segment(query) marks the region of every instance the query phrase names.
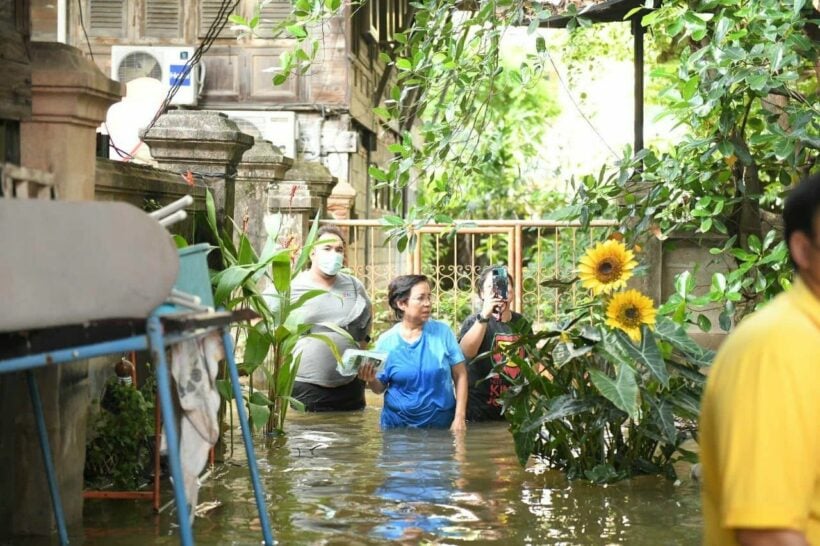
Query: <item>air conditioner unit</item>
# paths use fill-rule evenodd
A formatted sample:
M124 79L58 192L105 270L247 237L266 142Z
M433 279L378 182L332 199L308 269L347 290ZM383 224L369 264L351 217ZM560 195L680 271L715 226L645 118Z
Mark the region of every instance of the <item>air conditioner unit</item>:
M275 145L281 147L284 156L296 159L297 124L296 113L291 111L227 110L222 112L232 119L241 121L251 124L263 139L271 141Z
M155 46L122 46L114 45L111 51L111 79L125 83L139 77L149 77L159 80L168 90L179 79L183 72L186 64L193 57L195 47ZM199 65L194 65L187 77L182 82L171 103L175 105L196 105L199 91L199 82L200 69Z

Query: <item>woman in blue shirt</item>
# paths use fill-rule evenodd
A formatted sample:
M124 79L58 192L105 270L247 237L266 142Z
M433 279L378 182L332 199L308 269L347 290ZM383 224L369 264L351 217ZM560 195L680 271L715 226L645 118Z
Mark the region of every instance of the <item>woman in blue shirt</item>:
M432 305L430 284L424 275L403 275L391 281L388 290L388 301L400 322L379 337L375 350L389 354L382 370L378 375L370 364L360 367L359 376L375 394L386 393L381 418L381 428L409 427L418 428L449 428L454 431L464 431L468 388L465 360L454 334L445 323L430 319Z

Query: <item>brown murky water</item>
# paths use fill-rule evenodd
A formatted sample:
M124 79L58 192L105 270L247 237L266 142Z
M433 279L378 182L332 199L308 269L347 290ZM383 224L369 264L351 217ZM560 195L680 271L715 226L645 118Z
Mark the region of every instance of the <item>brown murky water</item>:
M276 541L281 545L485 544L509 545L606 544L652 545L699 544L701 539L697 485L684 476L680 485L658 478L640 478L606 487L566 481L560 473L533 466L523 470L516 462L511 439L504 423L472 425L458 445L448 431L379 431L379 409L370 407L361 414L291 414L286 441L275 444L256 443ZM240 439L237 434L234 463L220 466L201 489L200 502L219 500L223 504L195 521L194 534L199 545L250 545L262 542ZM146 501L86 501L84 536L73 536L72 544L121 546L178 543L172 509L156 517Z

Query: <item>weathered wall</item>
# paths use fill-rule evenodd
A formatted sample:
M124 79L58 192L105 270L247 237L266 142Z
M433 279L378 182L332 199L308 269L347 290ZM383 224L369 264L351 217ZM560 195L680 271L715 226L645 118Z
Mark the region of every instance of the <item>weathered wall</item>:
M166 205L186 195L191 195L194 199L194 204L186 210L189 214L187 219L170 227L170 232L184 236L189 241L193 241L194 215L205 211L205 189L201 186L192 186L184 182L179 174L148 166L111 160L103 158L96 158L96 169L95 201L118 201L127 202L141 209L150 210Z
M701 235L696 236L677 234L664 241L662 253L662 262L657 271L661 271L660 286L660 302L664 301L675 292L675 278L685 271L691 272L695 280L695 293L701 295L709 292L713 273L719 272L726 273L736 265L722 255L716 256L709 254L709 248L722 246L726 239L721 236ZM716 348L727 335L719 326L718 319L722 309L718 307L704 312L711 322L711 329L706 333L696 326L689 327L689 332L696 341L705 347Z

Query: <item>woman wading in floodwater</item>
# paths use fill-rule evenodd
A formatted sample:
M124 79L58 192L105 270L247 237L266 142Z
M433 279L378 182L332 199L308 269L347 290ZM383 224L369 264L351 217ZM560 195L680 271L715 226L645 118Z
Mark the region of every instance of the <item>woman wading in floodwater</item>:
M372 365L364 364L359 371L359 376L375 394L385 393L384 404L381 416L381 427L448 428L454 431L463 431L466 427L465 421L468 387L465 360L454 334L445 323L431 319L432 297L428 278L422 275L403 275L390 282L387 300L400 322L379 337L374 350L388 354L382 371L377 374Z

